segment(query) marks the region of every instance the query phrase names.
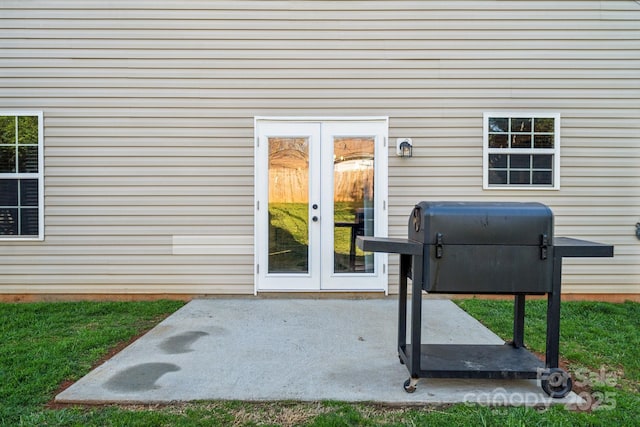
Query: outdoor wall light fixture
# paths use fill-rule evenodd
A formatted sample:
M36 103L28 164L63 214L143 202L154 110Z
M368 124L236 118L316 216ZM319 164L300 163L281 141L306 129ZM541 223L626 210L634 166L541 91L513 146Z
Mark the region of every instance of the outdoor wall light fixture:
M412 157L412 142L411 138L398 138L396 142L397 142L396 149L396 155L400 157Z

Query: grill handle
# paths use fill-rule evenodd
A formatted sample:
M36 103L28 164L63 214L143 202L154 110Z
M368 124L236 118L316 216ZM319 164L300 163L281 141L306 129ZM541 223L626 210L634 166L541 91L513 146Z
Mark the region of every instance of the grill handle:
M540 259L545 261L548 257L548 236L545 234L541 234L540 237Z
M443 257L443 237L442 233L436 233L435 255L438 259Z

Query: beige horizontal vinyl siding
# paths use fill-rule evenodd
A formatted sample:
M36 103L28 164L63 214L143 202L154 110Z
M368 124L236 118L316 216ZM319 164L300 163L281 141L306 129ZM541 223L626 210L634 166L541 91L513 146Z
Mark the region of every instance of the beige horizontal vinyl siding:
M421 200L535 200L550 204L556 216L556 233L615 244L615 259L566 260L564 292L597 293L640 293L640 242L634 234L640 211L640 5L632 1L234 1L125 0L109 2L18 0L0 4L0 108L6 110L43 110L45 119L45 242L0 242L0 292L85 293L253 293L254 178L253 123L254 116L390 116L389 138L412 137L415 157L402 160L389 153L389 235L406 237L406 221L413 204ZM561 113L561 189L557 191L492 191L482 189L482 116L484 111L544 111ZM390 255L391 291L397 290L397 256Z

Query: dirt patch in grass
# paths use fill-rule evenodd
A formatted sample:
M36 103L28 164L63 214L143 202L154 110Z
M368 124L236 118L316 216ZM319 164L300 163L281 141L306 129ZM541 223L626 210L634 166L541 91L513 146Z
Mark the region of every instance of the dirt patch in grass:
M117 408L124 411L141 412L147 412L160 411L167 414L183 416L189 413L195 413L203 417L214 417L219 416L225 419L225 425L234 426L259 425L275 425L285 427L290 427L307 424L319 416L335 413L340 414L346 410L354 412L360 418L383 424L399 420L410 411L432 412L444 410L451 405L438 406L428 405L388 405L373 403L340 403L316 401L312 402L282 401L266 402L214 401L210 402L175 402L164 404L62 404L51 402L46 408L53 409L59 409L71 407L93 410L97 408Z
M320 403L302 403L274 402L272 403L267 403L244 405L232 412L234 420L232 426L238 426L264 424L270 424L282 426L294 426L306 423L320 414L328 413L330 409Z

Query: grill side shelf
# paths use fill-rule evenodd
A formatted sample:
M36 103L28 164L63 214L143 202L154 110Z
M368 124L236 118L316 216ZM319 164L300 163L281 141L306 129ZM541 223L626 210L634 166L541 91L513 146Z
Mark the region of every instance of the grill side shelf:
M422 255L423 251L423 245L422 243L407 239L389 238L365 236L358 236L356 242L358 247L364 251L373 252L378 252L395 253L413 255Z
M561 257L614 257L614 246L590 241L566 237L556 237L553 242L554 246L555 255Z

